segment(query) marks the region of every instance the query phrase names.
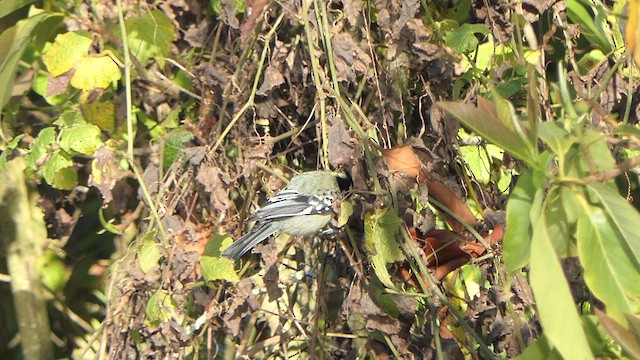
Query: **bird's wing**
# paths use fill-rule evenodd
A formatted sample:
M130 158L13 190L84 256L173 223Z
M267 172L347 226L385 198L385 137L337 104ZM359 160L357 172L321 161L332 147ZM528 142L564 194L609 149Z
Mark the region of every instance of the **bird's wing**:
M281 191L275 196L267 201L256 213L253 220L260 222L267 220L280 219L303 215L322 214L329 212L332 205L331 200L319 196L302 194L293 190L286 189Z

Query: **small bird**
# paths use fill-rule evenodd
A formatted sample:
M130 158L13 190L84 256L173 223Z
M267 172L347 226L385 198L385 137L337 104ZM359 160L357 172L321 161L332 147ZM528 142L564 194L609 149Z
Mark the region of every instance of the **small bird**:
M341 197L341 191L347 190L352 184L350 176L345 172L311 171L294 176L286 187L280 191L259 208L251 220L256 222L252 230L238 239L223 251L222 255L235 261L252 248L278 231L293 236L312 237L325 227L336 215L336 203Z

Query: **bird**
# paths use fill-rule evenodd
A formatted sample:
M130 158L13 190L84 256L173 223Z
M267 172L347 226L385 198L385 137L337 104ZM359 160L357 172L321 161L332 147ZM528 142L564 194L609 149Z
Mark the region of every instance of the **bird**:
M347 172L315 171L307 171L299 174L291 178L287 186L281 190L273 197L268 199L256 212L252 219L255 224L251 231L239 238L222 252L222 256L235 261L258 244L277 232L283 233L294 236L311 237L316 235L330 223L335 217L342 192L348 190L352 185L351 178Z

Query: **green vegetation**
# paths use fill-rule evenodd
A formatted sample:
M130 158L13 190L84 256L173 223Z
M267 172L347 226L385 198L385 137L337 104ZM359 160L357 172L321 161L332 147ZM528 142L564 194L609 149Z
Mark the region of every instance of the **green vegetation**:
M640 262L638 77L640 29L638 3L573 0L565 2L434 2L402 0L273 2L225 0L145 3L3 0L0 4L0 355L3 359L180 357L189 359L276 358L605 359L640 358ZM351 173L355 188L340 205L343 230L333 237L306 239L277 236L234 264L220 253L249 228L252 211L296 172L343 167Z

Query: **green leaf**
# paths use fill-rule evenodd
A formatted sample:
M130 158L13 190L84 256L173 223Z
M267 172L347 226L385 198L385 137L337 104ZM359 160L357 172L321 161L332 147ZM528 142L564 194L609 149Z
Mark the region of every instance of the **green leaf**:
M41 270L43 284L54 293L57 293L62 291L70 278L71 274L67 270L63 261L55 252L49 250L45 252L45 254L38 259L38 264Z
M31 169L36 170L43 165L48 155L48 146L55 142L56 138L56 133L54 127L48 127L41 130L38 135L35 141L30 144L30 152L27 159L27 164Z
M567 16L572 23L581 25L581 35L585 37L592 46L599 46L603 53L609 53L613 51L610 43L605 34L610 33L606 24L606 17L607 15L602 7L593 14L587 10L580 0L567 0ZM585 2L585 5L590 7L592 6L591 2Z
M538 129L540 139L544 141L554 153L556 156L563 156L573 144L577 141L576 137L572 135L564 129L561 122L553 121L543 122L538 124L539 128Z
M601 205L612 221L612 225L621 236L620 241L620 246L624 246L625 249L631 253L636 260L640 259L640 233L637 228L640 223L640 215L637 210L609 187L603 184L597 183L592 183L587 186L588 193L595 201Z
M445 41L446 45L450 47L459 54L463 54L475 50L479 42L475 34L489 35L489 30L485 25L479 24L464 24L459 27L447 33Z
M551 360L563 360L563 358L557 350L557 349L552 348L546 335L543 333L541 336L528 346L526 348L522 353L512 360L536 360L540 359Z
M20 21L15 25L3 31L0 35L0 69L0 108L3 108L7 103L12 95L15 75L18 69L19 63L25 51L31 44L40 27L46 27L53 34L61 23L63 16L60 14L55 14L42 12L34 14L36 11L32 9L30 17ZM5 0L1 2L5 5ZM11 5L7 5L9 10Z
M510 196L507 204L506 213L507 229L503 240L505 264L511 273L529 263L530 257L531 237L533 229L532 222L532 217L536 217L540 215L540 210L544 194L543 184L544 178L543 174L528 168L519 178L515 188Z
M630 135L635 137L640 138L640 128L634 125L626 124L620 124L613 130L613 134L622 135Z
M121 235L124 233L111 223L111 221L106 220L105 216L104 215L104 207L100 207L98 213L98 217L100 221L100 223L106 231L108 231L113 234L117 235Z
M564 209L564 204L560 195L560 188L557 186L552 186L547 192L547 204L544 209L545 215L547 222L547 229L549 237L553 240L553 244L558 256L563 257L577 256L577 251L572 236L575 232L571 226Z
M234 241L227 235L214 235L208 243L200 261L203 277L208 282L218 280L223 280L235 283L239 281L240 279L234 268L234 263L228 258L221 257L222 250L230 245Z
M80 31L76 32L70 32L58 35L49 50L43 56L43 61L52 77L56 77L73 69L82 60L87 58L89 49L93 41L89 32L85 31Z
M101 132L100 128L92 124L85 123L83 124L77 125L70 128L62 129L60 137L60 146L66 151L70 153L76 152L88 155L94 154L99 147L103 145L101 138Z
M397 241L396 237L399 231L401 222L396 213L391 209L383 209L366 215L365 220L365 244L367 251L371 257L372 265L377 276L384 285L390 288L395 288L387 268L387 264L402 260L404 256Z
M7 169L7 157L12 154L15 149L18 145L21 139L25 136L24 134L20 134L11 140L5 147L0 155L0 171L6 171Z
M145 311L147 318L148 325L157 326L162 322L172 320L174 311L178 307L177 302L171 297L167 291L163 290L157 290L149 299Z
M368 294L373 302L382 309L386 313L395 318L399 316L400 312L397 305L396 298L397 295L386 293L383 285L380 281L376 281L375 277L374 277L367 288Z
M172 44L176 39L176 33L172 22L161 10L153 10L140 16L129 18L125 22L127 33L127 41L130 51L138 60L141 64L145 65L150 58L162 58L168 56ZM119 26L115 31L116 35L120 37Z
M35 1L36 0L3 0L0 4L0 18L1 18Z
M640 313L640 283L638 276L640 272L640 265L637 258L633 257L620 233L615 229L615 225L603 210L599 207L589 205L585 203L582 215L578 220L577 236L580 261L583 266L585 282L596 297L605 303L608 315L623 325L627 324L625 313Z
M632 359L640 359L640 334L636 328L635 332L628 329L618 323L613 319L605 314L601 311L596 309L596 315L604 328L622 348L626 354Z
M494 104L488 105L488 108L482 107L477 107L466 103L448 102L438 102L437 106L471 129L479 135L508 152L515 157L530 164L535 162L535 156L531 153L529 144L523 141L519 135L504 124L498 115Z
M553 244L553 239L549 238L546 216L541 216L535 224L532 239L531 249L530 280L534 295L542 328L548 339L565 359L594 359L592 354L567 282L564 273Z
M75 74L73 76L70 81L71 85L78 89L88 91L100 88L101 89L106 89L121 78L121 73L119 68L115 62L107 55L101 56L91 56L83 58L77 65Z
M191 132L183 128L179 128L170 132L169 136L165 142L163 143L162 156L163 169L166 171L180 156L180 152L184 147L185 143L192 140L194 136Z
M139 248L138 253L138 259L141 270L146 274L148 272L157 265L162 256L161 246L156 240L157 230L147 231L144 236Z
M85 124L86 122L82 114L75 110L68 110L61 114L54 122L54 124L62 128L68 128L79 125Z
M54 152L46 163L43 168L43 176L46 182L55 188L62 190L71 190L77 181L77 173L73 166L73 162L70 156L61 150L59 150Z

